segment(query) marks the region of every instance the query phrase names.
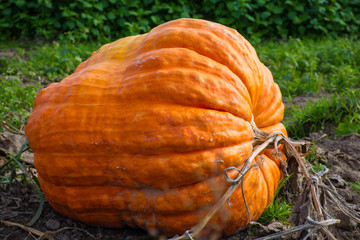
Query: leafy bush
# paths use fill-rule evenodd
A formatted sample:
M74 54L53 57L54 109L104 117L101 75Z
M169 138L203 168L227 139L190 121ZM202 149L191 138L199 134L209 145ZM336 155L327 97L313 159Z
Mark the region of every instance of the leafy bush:
M340 35L344 33L358 32L360 28L360 11L358 0L310 0L306 1L294 0L259 0L255 1L247 0L203 0L199 1L181 0L175 0L168 3L158 0L102 0L98 1L88 0L69 1L35 0L10 0L0 2L0 11L3 16L0 20L0 39L18 38L20 37L53 39L57 37L72 39L115 39L125 36L147 32L152 28L166 21L183 17L202 18L225 24L236 29L247 37L251 36L284 37L318 33L334 35Z
M11 0L4 3L0 3L0 11L5 17L0 20L0 29L3 39L11 37L19 38L18 37L54 39L59 33L61 38L80 39L115 39L124 36L137 34L149 31L153 27L166 21L177 18L184 17L202 17L190 13L195 11L186 6L188 1L182 0L175 1L172 3L162 3L157 0L149 0L145 1L135 0L120 0L122 1L110 0L95 1L87 0L70 1L34 0Z

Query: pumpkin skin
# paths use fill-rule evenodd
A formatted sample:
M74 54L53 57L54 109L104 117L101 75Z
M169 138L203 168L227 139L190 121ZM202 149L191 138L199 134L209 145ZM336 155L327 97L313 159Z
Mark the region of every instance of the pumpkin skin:
M33 111L26 128L26 134L35 155L35 166L38 171L40 185L48 201L59 213L88 224L110 227L137 226L150 231L157 230L170 236L181 234L195 226L207 213L211 207L229 187L223 176L226 167L234 166L240 169L253 150L251 142L255 134L250 124L252 118L260 129L267 132L281 131L286 135L286 130L280 122L283 118L284 106L281 99L281 93L270 72L259 60L253 47L236 31L219 24L203 20L179 19L158 26L146 34L124 38L104 46L92 54L90 58L79 65L73 74L39 92L33 106ZM256 220L270 202L281 178L280 161L274 154L274 150L267 150L253 161L258 163L244 177L244 190L252 220ZM210 221L210 225L217 225L226 236L245 227L249 221L240 187Z

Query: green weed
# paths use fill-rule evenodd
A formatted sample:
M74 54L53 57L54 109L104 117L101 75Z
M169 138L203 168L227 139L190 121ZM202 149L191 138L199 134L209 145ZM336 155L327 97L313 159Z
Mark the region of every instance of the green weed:
M277 189L275 192L273 200L271 203L265 210L258 220L258 222L264 225L268 225L273 219L279 220L281 222L286 223L286 221L289 217L291 213L292 209L292 206L288 205L285 199L279 199L278 197L279 191L280 191L291 176L291 175L285 177L281 180Z
M304 109L298 108L294 106L290 109L288 109L284 122L290 135L294 138L301 138L308 135L311 132L321 131L325 129L326 124L334 124L334 136L336 137L353 132L360 132L360 120L359 116L360 112L360 92L356 90L346 90L340 94L335 94L329 99L323 98L313 103L308 102Z
M360 181L356 181L355 183L351 182L348 182L348 183L352 188L352 190L360 195Z
M37 93L42 87L41 85L36 83L31 85L24 85L21 81L19 77L15 77L11 79L7 80L3 77L0 80L0 87L1 91L0 98L0 122L4 121L9 125L15 128L19 128L23 124L25 123L26 119L30 116L33 102Z

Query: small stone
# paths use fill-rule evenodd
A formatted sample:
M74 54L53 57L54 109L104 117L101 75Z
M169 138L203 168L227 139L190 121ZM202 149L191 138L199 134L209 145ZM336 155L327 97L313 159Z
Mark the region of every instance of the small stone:
M318 141L328 136L326 135L328 134L320 133L310 133L309 135L311 139L316 140L314 141Z
M60 222L58 220L50 219L46 221L46 227L51 230L55 230L59 229L60 225Z
M68 218L69 219L65 219L67 220L65 221L68 226L73 224L73 221L72 220Z
M275 221L271 223L267 226L269 230L276 232L282 231L284 228L282 224L283 223L277 222L279 221Z
M320 156L321 156L325 155L326 151L322 148L321 147L317 147L316 149L316 153Z

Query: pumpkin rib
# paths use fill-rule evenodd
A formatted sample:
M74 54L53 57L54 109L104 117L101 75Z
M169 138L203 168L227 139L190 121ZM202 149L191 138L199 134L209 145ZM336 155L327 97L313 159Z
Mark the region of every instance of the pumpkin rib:
M270 158L266 155L264 154L260 157L264 158L260 164L260 169L263 175L268 188L268 200L267 205L269 205L272 201L272 197L273 197L279 182L274 181L281 178L280 177L280 170L277 166L275 162Z
M99 151L107 152L108 146L116 144L115 153L117 148L121 151L130 152L135 154L142 153L151 153L184 152L210 148L218 146L233 145L251 139L253 134L250 124L240 118L236 117L230 113L190 107L158 105L153 105L149 108L146 104L135 105L126 112L122 109L113 108L109 106L95 109L84 106L80 108L73 106L74 112L69 106L65 109L60 111L56 108L52 110L48 109L43 115L53 116L37 125L33 125L27 129L29 134L36 133L31 138L33 150L42 150L51 148L52 152L74 151L79 152L83 151L87 152L89 148L93 150L94 154ZM122 129L117 126L133 122L133 125L128 125L126 129ZM79 129L77 135L68 134L75 129ZM137 112L141 112L141 116L135 121ZM78 125L85 119L88 125ZM104 147L99 149L97 142ZM128 135L125 139L121 138L122 135ZM30 124L38 119L31 119ZM38 117L45 117L38 113ZM79 114L82 118L76 118ZM209 121L201 121L205 118ZM80 144L85 141L86 145ZM95 114L95 118L90 117ZM46 131L41 129L46 127Z
M142 187L146 185L161 189L191 184L206 179L215 174L220 174L227 167L241 164L248 156L249 143L244 143L239 146L235 146L224 149L205 150L197 153L192 152L189 154L178 154L159 156L154 157L150 156L140 156L136 157L136 163L132 167L130 164L134 159L130 155L113 157L111 156L100 156L96 155L85 158L78 155L71 156L70 154L60 155L43 153L37 156L36 166L40 175L45 179L55 184L62 184L72 186L78 186L81 179L89 179L81 184L81 186L93 185L102 186L108 184L120 184L125 187L138 188ZM47 161L52 161L53 168L51 169L42 167ZM80 166L86 166L86 161L98 162L97 166L90 163L88 169ZM107 159L108 165L100 167L103 159ZM66 169L71 167L75 169L70 172L72 176L66 173ZM166 161L166 165L160 163L164 158ZM144 168L147 162L154 163ZM216 164L216 160L221 160L223 163ZM184 158L187 159L186 164L182 162ZM170 175L176 177L168 179ZM143 168L140 172L138 168ZM193 166L191 168L184 166Z
M88 143L88 144L83 146L84 150L84 153L90 150L92 150L92 154L97 155L97 152L102 152L100 153L107 152L113 154L117 151L113 150L111 150L115 152L111 152L107 151L107 147L108 148L112 149L115 144L115 147L118 143L115 141L113 144L110 138L109 140L100 144L96 145L97 142L98 144L98 139L94 138L92 142L93 144ZM207 147L203 144L211 144L216 141L216 133L215 135L209 134L208 134L201 135L205 138L202 141L200 136L199 141L200 139L199 143L203 150L212 147L216 146L215 144L209 146L211 147ZM240 140L233 143L238 144L245 142L243 141L249 141L252 137L252 135L248 135L248 134L252 134L252 130L250 131L250 127L246 127L247 131L249 131L246 135L242 135L245 136L238 139ZM37 166L37 162L41 160L40 156L39 154L35 163L40 171L40 172L45 174L51 170L45 169L43 170L45 171L41 171L41 164ZM64 129L64 138L68 137L70 131L72 130L70 129L66 131ZM46 141L46 145L42 146L48 148L49 150L49 142L56 142L55 138L54 141ZM33 149L37 151L43 150L40 148L35 145L33 145ZM74 147L76 147L76 152L81 152L79 148L79 144L81 143L77 141L78 145ZM52 146L51 148L53 152L57 152L56 147L56 146ZM58 170L62 168L62 163L58 163L56 168L60 168ZM71 167L69 160L64 166L69 165L65 168ZM227 138L226 136L227 141L226 144L230 144L228 136ZM57 140L57 146L58 146L62 147L60 149L64 149L64 148L59 145L60 144ZM101 135L104 136L105 132L106 131L101 131ZM34 130L28 129L28 133L32 133L30 132ZM69 149L67 145L64 145L65 149L67 149ZM60 171L56 171L56 172L64 174L64 172ZM184 175L185 180L186 178L190 179L188 176ZM110 134L113 134L118 135L115 133L110 131ZM153 156L156 152L151 151ZM74 163L77 163L76 158L74 159ZM42 143L38 141L37 141L36 140L37 144ZM212 128L214 128L213 124L211 122ZM140 165L139 168L145 168ZM247 125L239 125L244 127ZM45 150L43 155L47 153ZM179 161L180 164L181 159L181 155ZM172 150L171 153L174 153L174 150ZM174 166L176 170L177 169L179 168ZM93 129L92 134L94 134L94 130ZM49 125L46 122L45 125ZM31 139L34 141L37 139ZM211 142L211 139L215 140ZM106 145L106 142L110 144ZM183 145L183 142L181 142L181 145ZM192 149L192 152L194 152L194 149ZM160 152L164 154L164 151ZM192 171L190 168L188 171ZM208 131L205 128L206 132ZM249 147L247 147L249 150L250 145ZM124 141L122 140L120 139L120 141ZM78 165L79 167L82 165ZM227 128L229 127L224 126ZM249 152L251 151L246 150ZM142 154L146 154L146 151L145 153ZM236 128L238 128L237 125ZM55 134L50 134L53 135ZM66 140L61 140L64 141Z
M67 186L61 185L57 186L46 181L41 176L39 179L47 195L47 198L60 205L68 206L75 212L87 212L97 208L94 206L101 206L104 208L113 208L119 210L129 210L132 212L144 211L146 209L150 209L154 212L159 213L164 213L168 215L183 212L193 211L201 208L201 206L207 206L217 198L221 196L226 189L227 183L221 175L219 176L214 176L210 179L192 184L166 190L146 189L132 189L115 186L89 186L88 188ZM64 195L57 197L54 201L52 196L56 195L60 191ZM89 196L88 191L97 191L96 195ZM246 181L251 181L252 174L246 177ZM88 200L87 204L82 202L84 198ZM181 199L184 201L172 201L176 199ZM250 189L245 190L250 192ZM202 198L198 198L202 195Z
M77 103L61 102L51 107L47 106L42 107L37 107L37 109L33 111L33 113L40 114L45 110L54 109L60 109L58 108L62 106L71 107L77 108L75 107L94 107L98 108L103 107L125 107L130 105L124 102L116 103L110 103L112 102L106 103ZM166 103L159 101L158 102L154 101L149 102L138 100L137 101L133 101L131 105L143 104L144 105L165 105L168 107L172 107L170 106L176 107L193 108L191 109L206 110L215 111L224 113L229 114L237 118L243 119L245 121L250 122L251 120L249 121L233 113L229 111L224 110L220 108L214 108L207 106L193 106L189 104L188 105L175 103ZM91 95L87 95L87 97L91 97ZM95 95L93 96L97 96L99 95Z
M274 87L273 89L273 93L271 101L272 104L270 104L258 115L254 117L254 120L257 126L257 127L261 128L270 126L280 122L283 118L284 109L284 105L282 101L282 97L279 86L275 83L273 83Z
M277 123L269 126L264 127L260 127L259 129L264 132L269 134L275 132L275 131L279 131L283 133L286 137L288 136L287 133L285 126L280 122Z
M98 208L95 207L85 208L81 210L75 207L67 202L66 206L70 206L70 208L74 214L79 215L83 213L97 212L97 209L104 213L105 212L116 214L116 211L128 211L132 213L142 212L146 210L161 216L165 213L167 215L163 217L170 217L175 215L179 215L179 211L182 214L192 213L194 210L202 212L206 215L209 205L199 206L195 206L188 210L182 209L178 207L174 206L173 211L167 208L163 210L158 210L149 207L149 202L156 200L147 199L148 204L139 204L136 202L129 203L125 203L126 207L124 208L120 208L122 202L117 202L111 203L110 199L110 204L106 201L101 204L97 204ZM63 196L73 200L80 195L87 199L86 192L82 193L82 189L76 189L71 191L66 187L62 186L55 190L60 190L63 192ZM258 175L262 173L257 170L251 172L245 179L245 183L246 183ZM248 188L244 189L246 196L250 196L256 195L257 191L254 192L252 188L246 187ZM97 197L101 196L104 192L108 193L109 192L95 186L94 190L96 190L98 194L92 197ZM46 197L51 200L49 202L53 205L64 206L58 202L52 200L51 195ZM221 189L226 190L225 188L226 183L220 176L214 178L221 180L222 184L225 184ZM156 194L154 195L163 197L168 193L164 192L161 194ZM242 198L241 192L239 192L240 201L243 201ZM129 204L138 208L132 208L130 210ZM241 211L245 209L240 208L235 210ZM174 203L171 197L169 203ZM81 200L76 200L76 202L79 202L81 207ZM215 190L213 187L208 188L213 191ZM215 195L220 196L222 191ZM247 198L248 203L253 201ZM46 188L45 189L49 186L46 185L42 185ZM170 191L175 192L176 188ZM204 201L205 204L210 202ZM43 183L43 179L39 180ZM236 200L236 193L234 197ZM101 199L107 199L107 197ZM237 191L241 191L240 189ZM142 206L146 208L141 207Z
M268 187L264 176L261 171L259 166L255 166L256 170L249 170L258 174L259 177L256 186L255 191L252 187L253 192L254 192L251 199L248 199L245 192L246 201L249 209L251 219L258 219L258 218L266 207L268 200ZM244 207L238 208L240 211L236 221L235 221L225 229L226 235L229 235L236 231L240 230L238 226L246 226L249 224L248 213L245 208L245 204L243 203ZM240 187L232 194L231 198L237 194L238 194L240 199L240 196L243 202L241 187ZM266 190L266 194L264 194L264 189ZM252 209L255 207L256 211ZM256 202L258 204L252 204ZM245 187L245 181L244 184Z
M267 194L263 194L264 189L267 193L267 185L262 181L263 177L261 172L256 165L255 169L251 169L247 174L248 174L252 171L254 175L258 175L258 177L254 176L257 180L251 184L252 187L256 187L254 192L254 188L250 188L251 196L246 193L246 186L244 181L244 190L246 201L248 205L249 210L251 219L258 219L259 209L261 213L266 206ZM238 213L236 214L236 218L232 221L231 221L227 228L224 229L226 235L229 235L236 231L240 230L239 226L245 226L249 223L248 214L246 210L241 188L240 186L232 195L230 199L234 198L239 200L238 205L231 206L231 209L236 209ZM251 204L255 202L258 204ZM263 198L266 197L266 199Z
M250 145L249 141L243 140L236 143L227 145L223 145L214 147L205 148L194 150L184 151L174 152L173 155L184 155L192 153L199 153L209 151L222 149L227 148L231 148L242 145L242 144L246 143ZM62 152L48 151L45 150L41 152L47 154L51 153L53 155L65 156L70 155L70 156L74 155L74 157L79 157L84 156L89 157L86 152L81 151L81 152L68 153L64 154ZM151 154L147 152L139 152L135 155L137 156L152 157L159 156L160 158L164 156L168 156L169 152L164 154L159 152L152 154ZM92 157L110 157L114 154L109 154L104 151L100 151L98 152L94 152L94 154L92 154ZM126 153L128 154L124 156L130 157L132 153ZM97 142L94 142L94 144L99 146L101 144L97 144ZM122 151L117 152L122 154ZM208 141L210 140L205 140Z
M237 141L236 143L225 145L214 146L210 146L207 148L203 148L194 150L182 151L174 151L173 154L183 154L196 153L214 150L226 148L230 148L238 146L249 142L244 139L245 140ZM136 156L150 156L152 157L157 156L162 157L163 153L159 152L155 152L152 154L149 152L137 152ZM93 152L95 153L91 155L93 156L102 157L107 157L112 156L102 149L98 152ZM57 154L61 156L66 156L67 154L68 153L64 154L60 151L59 152L55 151L52 151L39 148L37 148L42 150L42 153L50 154L49 153L56 155ZM85 156L87 155L87 153L83 151L78 151L80 152L69 153L69 155L74 155L78 157ZM91 144L93 144L99 147L103 147L103 143L94 142ZM118 151L114 151L111 153L122 153L124 152L120 150ZM92 132L96 132L103 133L108 131L104 131L98 130L100 131L94 131ZM64 131L59 131L57 132L53 132L54 134L61 133ZM80 133L83 131L74 131L74 133ZM48 149L48 147L54 147L51 145L49 145L45 147ZM104 146L105 148L108 144L106 141ZM128 157L133 152L128 152ZM212 142L211 137L210 140L203 140ZM110 131L108 132L114 133L114 131ZM111 150L115 150L114 148L110 148ZM170 153L166 153L164 154L168 154ZM56 145L59 146L59 144ZM71 132L73 131L68 131Z
M230 69L233 73L237 75L237 74L226 65L225 62L219 61L219 59L213 56L208 55L203 52L198 52L194 49L190 49L192 50L203 56L207 57ZM222 40L224 40L223 36L219 36L216 31L212 33L216 36L215 42L219 43L221 45ZM241 47L240 47L237 49L234 48L233 45L229 45L227 51L231 53L235 53L239 51L236 51L241 49ZM203 35L202 34L203 39L211 39L211 37L209 38L207 33L209 33L207 30L203 29L202 28L203 32L202 31ZM189 28L187 27L181 26L177 26L178 28L182 28L186 34L189 34ZM248 61L244 61L245 64L247 64L246 68L251 68L252 66ZM244 58L251 61L253 59L245 58L248 56L243 55ZM192 28L194 31L198 33L199 31L198 29ZM157 34L161 35L164 32L158 31ZM168 32L170 30L166 29L165 29L163 30ZM236 40L240 40L238 39L233 39ZM236 59L234 56L233 59ZM239 75L238 77L241 79ZM186 49L188 48L183 48Z
M262 88L261 93L256 106L253 110L254 119L255 118L263 112L272 102L273 94L274 92L273 87L274 89L274 84L273 77L269 69L263 64L262 65L261 63L264 74L264 79Z
M200 105L201 107L219 110L229 112L248 121L251 121L251 100L249 95L247 94L246 87L240 79L226 67L215 61L186 48L175 48L156 49L140 55L134 62L127 67L122 84L126 81L130 85L135 85L134 90L129 93L122 88L121 93L133 100L145 95L153 101L159 101L159 98L166 103L176 95L175 103L181 105L197 105L196 101L202 100L208 98L205 102ZM241 104L237 104L231 109L225 105L219 105L216 108L215 101L219 102L223 99L228 102L231 95L234 95L233 100ZM136 80L141 78L143 83L146 87L142 89L136 84ZM244 100L249 103L249 107L244 110ZM195 96L185 104L183 101L194 95ZM193 83L197 85L196 89L192 88ZM195 95L193 91L198 91L199 95ZM246 113L239 114L240 109ZM233 93L224 91L231 89ZM167 94L161 99L163 92ZM184 85L185 77L188 84ZM157 90L154 93L148 92L152 90ZM152 61L145 61L151 57Z
M130 63L127 68L133 67L135 64L136 73L135 70L133 74L140 74L149 71L153 70L154 71L167 70L179 68L182 70L196 70L195 74L200 71L203 73L208 73L210 72L221 81L225 81L224 74L230 76L225 79L228 80L234 79L231 83L245 99L251 105L251 100L249 95L247 91L246 87L240 77L235 73L227 66L220 62L215 60L208 56L195 51L191 49L178 47L167 47L151 50L141 54ZM154 61L158 60L159 57L165 58L164 60L173 62L170 62L154 64ZM147 59L154 60L149 64L145 65ZM179 66L173 66L173 64L178 63L186 69L183 69ZM176 60L168 55L171 54L176 55ZM213 71L214 65L218 65L215 71L214 69ZM146 68L147 66L147 71L144 71L144 64ZM138 71L138 67L142 68L140 72ZM130 73L129 72L125 72L125 76Z
M226 66L240 78L245 84L250 94L252 101L252 105L255 106L258 98L259 92L254 82L257 81L262 87L262 73L259 66L260 62L254 50L250 52L251 58L242 50L244 46L251 49L250 45L238 32L236 37L233 38L226 34L223 34L220 39L214 32L219 33L225 31L229 31L227 28L219 24L213 25L213 29L205 28L206 30L193 27L198 26L208 26L209 22L200 20L196 25L186 19L178 19L180 20L171 21L155 28L151 31L148 34L140 45L138 52L143 53L155 48L171 47L178 46L191 49L200 54L208 57ZM200 40L197 34L190 35L192 33L201 31L205 32L203 36ZM253 72L257 72L260 76L253 76L250 80L248 76L252 76L252 73L248 72L250 68ZM227 44L216 44L224 41L224 40L228 41ZM182 28L183 24L188 28ZM248 60L253 63L249 65ZM237 49L232 48L237 45ZM236 53L242 53L235 56ZM176 31L180 29L184 31ZM243 41L237 41L241 39Z
M89 68L99 63L104 63L116 61L123 62L128 62L132 60L136 55L136 51L137 51L136 47L142 42L146 34L131 36L120 39L111 43L106 44L101 47L96 51L92 53L90 57L82 63L76 68L75 72L83 72Z

